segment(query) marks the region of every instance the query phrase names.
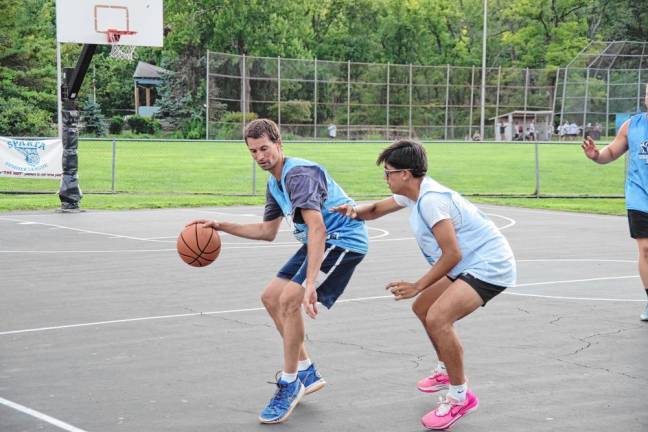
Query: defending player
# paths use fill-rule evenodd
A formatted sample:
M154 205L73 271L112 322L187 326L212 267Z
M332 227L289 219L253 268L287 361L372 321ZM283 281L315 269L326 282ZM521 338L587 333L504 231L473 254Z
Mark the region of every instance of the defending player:
M328 210L332 207L354 203L319 164L305 160L287 157L283 153L280 132L276 124L270 120L259 119L250 123L245 130L245 140L251 155L259 166L270 173L266 194L266 202L263 222L254 224L241 224L226 222L199 220L198 222L233 235L250 239L271 241L275 239L283 217L294 226L294 235L304 245L287 262L263 291L261 299L283 339L284 365L274 396L258 417L262 423L280 423L288 417L303 395L319 390L325 383L309 358L304 346L304 324L301 312L302 306L312 319L317 315L317 301L329 309L345 289L355 268L367 253L368 245L367 229L362 221L355 221Z
M346 204L332 209L353 219L371 220L407 207L410 211L409 223L421 250L431 267L415 282L398 281L389 283L387 287L398 300L416 297L412 309L423 325L436 352L439 362L432 375L418 382L417 387L420 391L432 393L448 389L445 400L421 419L424 426L430 429L446 429L467 413L477 408L479 399L468 389L463 364L463 349L453 323L466 316L515 283L516 267L513 253L507 241L490 220L473 205L458 194L426 176L427 160L425 150L418 142L400 139L384 150L378 157L377 164L384 164L384 175L393 196L384 200L356 207Z

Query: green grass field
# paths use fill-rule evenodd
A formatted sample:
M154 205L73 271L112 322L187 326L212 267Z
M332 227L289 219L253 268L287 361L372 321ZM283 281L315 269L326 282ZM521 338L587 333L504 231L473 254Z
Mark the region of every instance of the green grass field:
M258 204L263 203L267 174L254 165L243 143L123 141L117 142L115 194L105 194L111 192L112 143L108 141L81 140L79 148L79 179L84 196L80 206L89 209L145 208ZM464 194L532 195L536 189L534 144L433 143L426 145L429 162L429 174L442 183ZM605 166L596 165L584 157L578 143L539 145L540 193L550 195L557 194L623 195L624 162L620 160ZM380 168L375 165L377 154L388 144L380 143L289 143L284 146L286 154L317 161L324 165L348 194L360 200L389 194ZM52 193L39 195L19 194L0 194L0 211L28 209L54 209L60 205L57 195L58 181L0 178L0 191L40 191ZM511 205L613 214L625 214L623 199L518 198L514 197L491 198L472 197L473 201Z

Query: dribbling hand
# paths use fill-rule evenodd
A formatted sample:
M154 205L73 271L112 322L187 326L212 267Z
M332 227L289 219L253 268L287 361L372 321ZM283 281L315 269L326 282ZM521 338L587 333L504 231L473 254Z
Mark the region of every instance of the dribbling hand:
M195 220L194 220L185 226L189 226L195 224L200 224L204 226L205 227L210 227L216 230L220 230L220 223L214 220L199 219Z

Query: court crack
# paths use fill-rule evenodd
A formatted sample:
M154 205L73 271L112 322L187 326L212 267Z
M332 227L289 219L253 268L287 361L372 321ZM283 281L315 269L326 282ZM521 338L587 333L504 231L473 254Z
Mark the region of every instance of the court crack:
M414 364L417 369L423 360L423 356L407 352L402 352L386 351L378 349L371 348L365 345L346 342L325 340L320 340L308 338L310 342L319 343L332 344L339 345L347 347L355 347L361 350L373 353L393 356L397 356L408 357L408 361Z

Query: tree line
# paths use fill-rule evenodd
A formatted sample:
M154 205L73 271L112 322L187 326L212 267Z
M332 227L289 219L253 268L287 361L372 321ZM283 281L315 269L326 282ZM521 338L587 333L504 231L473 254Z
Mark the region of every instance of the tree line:
M137 48L137 59L161 66L173 72L160 90L162 115L179 135L199 137L204 123L205 50L245 55L377 63L472 66L481 64L481 51L483 0L330 0L271 1L263 0L164 0L166 34L163 49ZM547 68L564 66L592 40L648 40L648 3L634 0L490 0L488 8L487 66ZM1 0L3 15L0 25L0 135L21 136L40 136L55 134L56 110L56 49L55 0ZM100 47L80 93L81 106L92 100L106 117L120 117L133 112L133 74L136 64L110 59L108 47ZM65 44L62 48L63 66L74 67L80 46Z

